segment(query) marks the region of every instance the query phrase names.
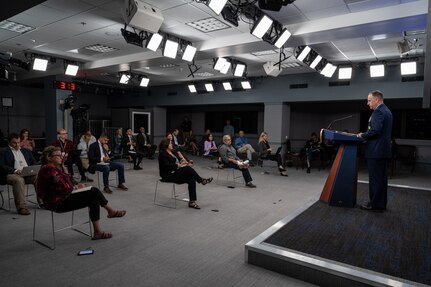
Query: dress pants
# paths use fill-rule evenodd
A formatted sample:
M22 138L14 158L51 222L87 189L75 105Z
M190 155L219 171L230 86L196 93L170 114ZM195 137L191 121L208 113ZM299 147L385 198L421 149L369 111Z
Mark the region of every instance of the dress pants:
M110 171L112 171L117 170L118 176L118 183L121 184L125 182L124 169L124 165L120 163L116 162L109 162L109 164L105 165L98 164L95 166L95 170L98 171L103 172L103 180L104 186L105 188L109 187L109 175Z
M240 169L239 166L230 162L228 163L224 163L224 167L227 168L233 168L241 171L245 182L247 183L252 182L252 178L250 173L248 169L249 168L246 168Z
M77 164L78 170L82 178L85 178L85 171L82 164L81 159L79 155L73 156L70 153L66 161L65 162L66 167L67 165L68 173L73 177L74 172L73 171L73 163Z
M89 190L84 191L76 193L73 193L67 198L56 208L55 212L66 212L75 210L80 209L85 207L89 207L89 213L91 221L96 221L100 219L100 206L105 206L108 202L104 196L99 189L93 187Z
M25 194L25 184L32 184L34 185L36 180L36 176L32 176L22 177L21 175L15 174L8 174L6 178L7 180L7 184L11 185L13 190L14 198L14 200L17 210L21 209L26 207Z
M369 174L369 191L370 205L374 208L385 209L387 204L387 192L388 182L387 163L387 159L381 159L367 158L367 162Z
M251 145L250 144L246 144L237 149L238 154L239 153L247 153L247 159L250 161L254 160L253 159L253 153L255 153L255 151Z
M163 181L170 182L172 182L180 184L187 183L188 185L189 197L190 201L196 201L197 197L196 192L196 182L201 183L203 180L192 167L188 166L186 166L179 169L165 177L163 177Z

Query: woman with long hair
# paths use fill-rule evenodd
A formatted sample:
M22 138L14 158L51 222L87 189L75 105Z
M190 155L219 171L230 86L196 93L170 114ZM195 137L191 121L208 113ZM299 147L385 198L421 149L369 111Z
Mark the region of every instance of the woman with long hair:
M24 128L20 132L20 146L21 148L25 148L31 151L34 151L35 147L35 143L33 139L31 137L29 133L29 130Z
M282 159L280 154L272 154L272 149L269 144L268 141L268 135L266 132L262 132L259 137L258 146L259 147L258 151L261 159L266 159L274 161L276 161L278 165L278 169L281 176L288 176L284 167L282 163Z
M177 153L174 151L172 142L169 140L165 140L160 146L161 148L159 152L159 172L161 177L163 181L176 183L181 184L186 183L188 184L189 198L189 202L188 207L196 209L200 209L199 205L196 202L197 198L196 191L196 182L200 183L203 185L210 183L213 179L212 177L208 178L204 178L200 177L198 173L193 169L189 163L185 162L181 162L178 158Z

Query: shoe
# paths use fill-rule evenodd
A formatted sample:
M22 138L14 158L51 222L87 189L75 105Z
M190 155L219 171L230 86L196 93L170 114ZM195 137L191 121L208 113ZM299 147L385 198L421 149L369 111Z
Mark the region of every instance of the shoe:
M284 167L280 166L279 167L279 171L282 172L286 171L286 169Z
M382 212L386 210L386 208L376 208L371 206L371 204L365 204L360 206L360 209L368 211Z
M84 183L89 182L93 182L93 180L87 177L81 177L81 181L79 182Z
M281 174L280 175L285 177L289 177L288 176L284 171L279 173Z
M246 187L252 188L256 188L256 184L255 186L252 182L248 182L246 185Z
M203 179L201 183L203 185L205 185L213 181L213 178L211 177L209 178Z
M118 188L124 190L128 190L128 187L127 187L122 183L118 185Z
M306 172L308 173L312 172L310 170L310 167L308 167Z
M103 190L103 192L107 193L108 194L112 194L113 192L109 187L105 187Z
M136 166L132 169L137 170L141 170L143 169L139 166Z
M196 202L190 202L188 205L189 208L200 209L199 204L198 206Z
M29 209L25 207L23 208L19 208L17 212L19 215L30 215L31 213Z

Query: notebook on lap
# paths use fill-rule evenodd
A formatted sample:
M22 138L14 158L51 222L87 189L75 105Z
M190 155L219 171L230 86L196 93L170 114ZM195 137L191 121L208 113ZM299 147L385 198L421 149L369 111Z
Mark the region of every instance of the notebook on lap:
M75 189L71 192L73 193L77 193L82 192L88 190L89 190L93 187L91 186L86 186L81 188Z
M41 167L41 165L33 165L31 166L23 167L22 171L21 169L21 174L20 174L22 177L35 176L37 175Z

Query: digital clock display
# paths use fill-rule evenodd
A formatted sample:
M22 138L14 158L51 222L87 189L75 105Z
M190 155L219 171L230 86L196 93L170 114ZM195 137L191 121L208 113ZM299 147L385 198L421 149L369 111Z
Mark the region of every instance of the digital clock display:
M53 83L53 85L55 89L66 90L75 91L76 89L76 84L71 82L62 81L58 81L54 80Z

